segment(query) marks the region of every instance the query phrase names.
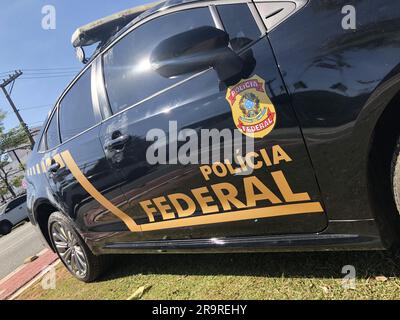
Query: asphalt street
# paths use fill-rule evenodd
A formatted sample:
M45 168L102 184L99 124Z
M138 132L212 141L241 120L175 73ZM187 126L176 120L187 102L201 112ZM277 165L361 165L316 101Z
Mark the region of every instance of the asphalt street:
M38 235L31 224L28 222L17 227L9 234L5 236L0 236L0 280L15 270L15 269L23 264L25 259L38 253L44 249L45 247Z

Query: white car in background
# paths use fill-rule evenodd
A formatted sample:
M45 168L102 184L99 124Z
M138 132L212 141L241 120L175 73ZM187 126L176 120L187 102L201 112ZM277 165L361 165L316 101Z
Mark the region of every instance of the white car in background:
M13 227L17 225L21 222L25 220L29 220L27 211L26 200L26 195L24 195L16 198L3 205L0 209L0 235L5 235L10 233Z

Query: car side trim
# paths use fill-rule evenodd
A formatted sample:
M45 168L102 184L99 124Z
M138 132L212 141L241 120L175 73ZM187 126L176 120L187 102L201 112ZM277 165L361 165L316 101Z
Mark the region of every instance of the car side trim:
M97 76L98 72L97 67L99 59L97 57L93 64L91 71L91 94L93 110L95 116L96 122L101 122L103 117L100 107L99 96L100 98L98 91Z
M124 243L107 243L101 248L104 252L113 251L122 252L126 250L134 250L148 252L173 252L180 253L201 251L208 252L212 249L216 251L224 252L257 251L289 251L293 248L305 250L316 250L320 247L327 249L331 246L333 248L350 248L367 247L371 250L377 250L382 249L382 245L378 236L354 234L308 234L306 235L261 236L222 238L196 239L172 240L147 241Z
M225 31L224 28L222 21L217 10L215 5L210 5L209 8L210 12L215 24L216 28L220 29Z

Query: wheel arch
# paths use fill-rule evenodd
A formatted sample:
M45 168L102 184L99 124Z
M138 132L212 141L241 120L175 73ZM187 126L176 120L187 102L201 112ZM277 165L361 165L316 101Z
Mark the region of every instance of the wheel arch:
M86 241L86 238L73 219L64 212L57 204L53 204L47 199L39 199L34 206L33 213L34 219L45 241L51 249L55 252L55 248L53 247L53 243L50 236L48 229L48 225L49 219L51 214L55 212L59 212L65 216L68 220L76 232Z
M40 201L40 202L36 204L34 211L34 215L37 225L40 230L43 237L50 248L54 251L54 249L48 230L48 224L49 218L51 214L57 211L59 211L56 207L49 202L47 201Z
M385 83L382 91L378 90L374 91L381 93L375 97L375 110L380 113L374 126L370 138L368 156L368 189L375 218L378 224L379 230L386 247L392 247L400 243L399 228L398 221L396 221L397 211L392 192L391 181L391 165L393 154L398 139L400 135L400 127L399 123L400 115L400 73L388 81L391 85Z

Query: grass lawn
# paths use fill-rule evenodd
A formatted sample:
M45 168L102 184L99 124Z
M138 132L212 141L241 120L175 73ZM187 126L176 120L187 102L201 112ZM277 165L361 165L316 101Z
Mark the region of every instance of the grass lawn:
M115 258L116 263L98 282L90 284L81 283L68 274L61 264L57 269L57 288L53 290L43 290L39 282L21 295L18 299L127 299L141 286L151 286L141 299L400 299L400 256L384 252L323 252L321 253L280 253L193 255L135 255ZM356 288L352 290L342 289L342 267L346 265L353 265L356 270Z

